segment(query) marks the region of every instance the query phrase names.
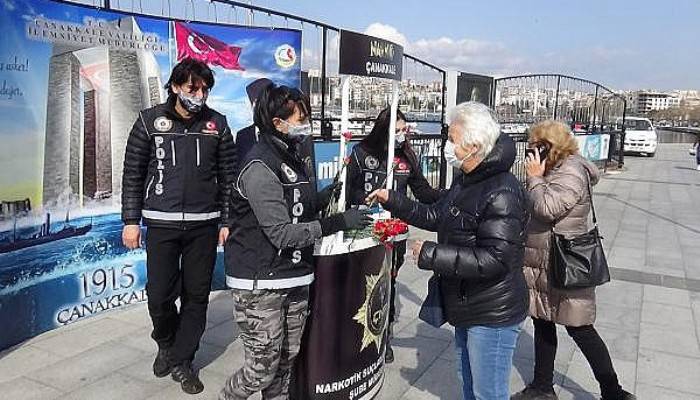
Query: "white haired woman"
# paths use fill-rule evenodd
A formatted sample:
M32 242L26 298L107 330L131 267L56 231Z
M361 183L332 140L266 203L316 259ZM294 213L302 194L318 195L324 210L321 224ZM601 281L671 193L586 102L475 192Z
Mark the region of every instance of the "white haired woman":
M527 286L522 272L525 231L528 217L525 207L525 194L521 184L509 171L515 159L516 151L514 143L508 136L500 133L500 128L487 107L480 103L468 102L456 106L450 113L449 139L444 146L445 159L462 173L455 179L448 193L433 205L425 205L411 201L405 195L384 189L376 191L369 198L375 197L396 216L417 227L438 233L438 242L415 243L412 247L420 268L434 271L439 279L444 310L447 321L455 327L458 364L463 384L464 399L505 400L509 399L509 382L512 359L521 325L527 315L528 305Z

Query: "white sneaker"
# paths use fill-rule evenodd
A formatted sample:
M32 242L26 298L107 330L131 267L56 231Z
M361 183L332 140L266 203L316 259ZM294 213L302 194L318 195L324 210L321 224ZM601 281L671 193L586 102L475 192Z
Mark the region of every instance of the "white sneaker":
M698 166L697 164L696 170L699 171L700 171L700 163Z

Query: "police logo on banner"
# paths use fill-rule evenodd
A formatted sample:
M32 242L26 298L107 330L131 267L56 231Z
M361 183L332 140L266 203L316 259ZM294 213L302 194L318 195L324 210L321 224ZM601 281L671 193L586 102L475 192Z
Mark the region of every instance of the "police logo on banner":
M289 166L282 162L281 167L281 168L288 180L292 183L293 183L297 182L298 178L298 177L295 171L290 168Z
M157 118L156 118L154 122L154 127L157 131L161 132L165 132L169 131L172 127L173 125L173 121L166 117L162 116Z
M366 276L366 289L365 300L357 312L353 319L358 323L363 326L363 336L360 351L362 351L372 343L376 345L378 351L381 347L384 329L388 318L388 300L390 293L389 281L387 274L383 271L378 275L370 275Z
M379 160L375 157L370 155L365 158L365 163L368 168L373 170L378 168L379 166Z

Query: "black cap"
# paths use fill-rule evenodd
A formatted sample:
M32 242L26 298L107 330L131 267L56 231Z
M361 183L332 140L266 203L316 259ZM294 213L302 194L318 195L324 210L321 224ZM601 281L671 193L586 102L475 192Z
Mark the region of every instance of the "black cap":
M274 83L270 79L266 78L259 78L252 82L246 86L246 90L250 103L253 104L257 99L265 88Z

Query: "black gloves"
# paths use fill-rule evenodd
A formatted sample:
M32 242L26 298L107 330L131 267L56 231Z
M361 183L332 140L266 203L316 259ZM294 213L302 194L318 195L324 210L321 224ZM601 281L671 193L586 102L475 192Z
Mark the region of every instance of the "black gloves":
M367 210L350 209L342 213L332 215L326 218L321 219L320 222L323 236L325 236L344 230L360 229L370 225L373 221L369 215L371 211Z
M337 198L341 192L342 186L342 182L333 182L317 193L317 200L318 210L322 210L326 208L330 202L333 197Z

